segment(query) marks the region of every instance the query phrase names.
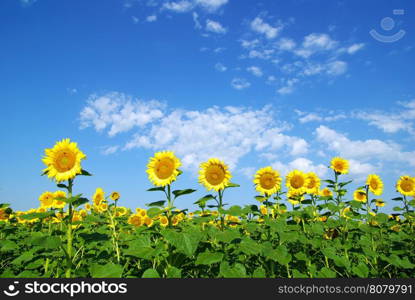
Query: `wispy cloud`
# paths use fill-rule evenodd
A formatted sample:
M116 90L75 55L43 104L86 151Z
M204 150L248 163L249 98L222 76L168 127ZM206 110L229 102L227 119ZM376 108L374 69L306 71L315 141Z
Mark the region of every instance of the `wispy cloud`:
M225 72L227 69L228 68L221 63L216 63L215 65L215 69L220 72Z
M254 75L254 76L258 77L262 77L263 76L263 72L260 67L255 66L251 66L247 68L247 71Z
M220 34L225 34L227 31L227 29L223 27L220 23L209 19L207 19L206 22L206 28L205 26L206 31L207 31Z
M149 22L153 22L157 21L157 15L150 15L146 17L146 21Z
M276 26L272 26L268 23L267 23L260 17L256 17L255 19L251 21L250 26L253 31L264 35L269 39L272 39L276 37L282 29L283 25Z
M245 89L249 87L250 87L251 83L246 80L247 79L241 78L235 78L231 80L231 85L234 89L239 90Z

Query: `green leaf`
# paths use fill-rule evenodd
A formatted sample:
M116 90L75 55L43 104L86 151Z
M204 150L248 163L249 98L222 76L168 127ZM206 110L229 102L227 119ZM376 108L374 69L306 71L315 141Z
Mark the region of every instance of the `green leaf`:
M90 201L86 198L83 198L81 197L76 200L72 202L72 205L76 208L89 202Z
M361 262L357 265L352 267L352 272L359 277L363 278L367 278L369 273L369 269L368 268L364 263Z
M58 188L63 188L67 189L69 187L67 185L60 183L58 184L57 185Z
M197 190L191 189L185 189L183 190L175 190L171 193L173 193L175 197L176 198L183 195L190 194L196 191Z
M14 242L10 240L4 240L6 241L2 241L2 246L0 251L3 252L11 251L19 248L19 246Z
M167 278L181 278L181 270L173 266L169 266L167 269Z
M226 211L227 213L228 214L234 216L241 216L242 214L242 208L239 206L236 205L231 207Z
M39 219L43 219L48 217L56 215L54 211L48 211L50 212L36 213L32 213L21 215L20 218L27 220Z
M266 274L264 269L261 267L259 267L255 269L252 276L254 278L266 278Z
M149 191L151 192L154 191L165 191L165 187L154 187L146 190Z
M224 261L223 261L220 266L220 275L221 275L225 278L245 278L246 276L246 271L245 267L241 264L237 263L232 266L230 266L228 262Z
M393 198L390 200L397 201L403 201L403 197L395 197L397 198Z
M256 196L254 197L257 201L262 202L266 200L266 197L264 196Z
M209 194L201 198L195 202L193 203L198 205L202 204L204 206L208 200L215 199L215 197L213 195Z
M151 207L157 206L159 207L163 207L166 201L164 200L160 200L162 201L157 201L146 204L146 206Z
M104 265L98 264L92 264L90 268L90 273L93 278L121 278L123 271L123 267L120 265L110 262Z
M234 183L230 182L225 188L241 187L239 186L241 185Z
M276 253L276 260L279 264L284 265L288 264L291 260L292 258L290 254L288 253L287 248L283 245L278 245L275 251Z
M161 214L162 212L162 210L156 207L153 207L147 210L147 215L151 218L155 217Z
M343 187L351 183L352 183L353 180L349 180L351 181L343 182L339 183L339 186L342 187Z
M157 271L157 270L150 268L148 269L143 273L142 278L160 278L160 276Z
M139 248L131 247L131 248L124 250L124 254L144 259L150 259L154 257L156 252L155 249L154 249L150 247L143 247Z
M317 273L317 277L320 278L334 278L336 277L336 273L330 269L326 268L328 267L324 267Z
M201 233L196 229L193 230L179 233L172 230L165 230L161 232L164 238L171 244L176 247L178 251L190 257L194 254L201 239Z
M25 252L23 253L12 261L11 263L14 265L19 265L25 262L29 261L33 259L33 253L31 252Z
M80 175L85 176L92 176L92 174L87 171L83 169L82 168L81 173Z
M293 278L308 278L309 276L303 273L302 273L296 269L294 269L292 270Z
M249 238L244 238L240 244L239 249L244 253L248 255L256 255L260 253L262 249L261 250L260 244L259 244L251 239Z
M209 252L205 251L207 252L200 253L197 258L195 264L198 265L209 265L220 262L223 258L223 254L221 253L215 252L213 253Z
M45 235L41 234L43 235L36 235L32 236L31 241L32 244L36 246L39 246L46 249L56 249L60 247L61 245L61 241L59 237L55 236L49 236Z

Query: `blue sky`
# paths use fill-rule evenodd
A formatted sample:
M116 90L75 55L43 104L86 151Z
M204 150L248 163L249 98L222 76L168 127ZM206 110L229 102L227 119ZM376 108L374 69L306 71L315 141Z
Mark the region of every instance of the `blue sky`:
M384 201L395 196L394 185L399 175L415 175L415 69L415 4L411 1L331 1L141 0L74 1L54 0L5 0L0 2L0 94L2 114L0 132L3 141L0 150L0 202L7 202L17 209L37 208L39 195L45 190L55 190L55 184L41 176L43 148L52 147L55 141L68 137L77 142L87 157L82 166L95 175L77 179L75 190L90 197L97 187L121 192L121 202L132 208L160 199L161 195L144 191L151 186L144 172L148 159L157 150L173 150L182 160L184 173L175 184L175 188L196 188L197 195L180 198L176 204L181 208L187 207L206 192L197 182L196 174L199 163L210 157L221 157L232 167L233 181L243 185L226 193L228 203L242 205L254 202L251 177L257 168L271 165L283 174L294 168L315 172L324 178L332 176L327 167L332 156L343 156L351 161L352 188L361 185L368 173L380 174L386 185ZM372 29L387 37L393 37L403 30L403 36L394 42L387 43L372 37L369 33Z

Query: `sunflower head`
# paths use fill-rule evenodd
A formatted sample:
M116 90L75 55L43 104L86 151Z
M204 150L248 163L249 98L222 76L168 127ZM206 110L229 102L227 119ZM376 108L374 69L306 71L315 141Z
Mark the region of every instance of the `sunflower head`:
M270 166L263 168L259 169L256 173L253 181L256 187L256 190L260 193L266 196L269 196L276 193L276 192L280 190L281 186L281 182L282 180L278 171L275 170L271 167Z
M205 186L207 190L213 190L217 191L222 190L229 184L231 176L230 172L227 165L222 161L216 158L212 158L205 162L201 163L199 173L199 183Z
M98 206L105 201L105 196L104 192L102 188L97 188L93 196L93 202L95 206Z
M62 191L58 190L60 191L55 191L53 194L54 198L53 207L61 209L65 207L66 203L62 198L66 198L67 196L65 191Z
M415 193L415 178L413 178L407 175L400 177L396 185L396 187L397 191L403 195L408 196L413 196Z
M136 227L138 227L142 225L143 225L143 221L141 217L139 215L135 214L134 214L130 216L128 220L128 223Z
M121 195L117 192L112 192L110 195L111 200L115 201L119 200L120 196Z
M349 162L346 160L342 158L338 157L334 157L331 161L330 168L334 170L336 172L342 174L347 174L349 169Z
M325 187L327 188L322 188L324 189L320 190L319 195L323 197L332 197L333 195L332 191L329 188Z
M308 179L308 183L306 185L306 189L307 193L314 195L318 195L321 181L320 182L320 178L313 172L310 172L306 174L306 175Z
M354 192L353 196L355 201L361 202L365 203L367 201L366 192L364 190L360 190L361 189L354 191Z
M77 143L69 141L71 139L64 139L56 143L53 148L45 149L45 155L42 161L47 167L42 171L50 178L58 182L67 180L72 179L78 174L80 174L82 170L81 165L81 160L85 159L86 155L81 151L77 148Z
M54 203L54 193L47 191L40 195L39 200L41 203L41 207L48 208L52 207Z
M353 213L353 211L350 206L346 206L348 207L343 208L340 213L341 216L345 218L350 219L349 215L352 211Z
M166 227L168 225L169 221L167 217L165 216L161 216L159 219L160 224L162 227Z
M378 175L374 174L370 174L367 179L366 181L366 185L368 185L369 189L373 194L378 196L382 194L383 190L383 183L381 179Z
M175 156L173 152L169 151L163 151L155 153L154 157L151 157L147 166L147 172L149 180L156 186L165 186L170 184L175 181L179 173L179 168L181 164L180 160Z
M154 223L153 219L147 216L144 218L144 223L147 227L151 227Z
M306 174L298 170L294 170L290 172L289 172L286 177L286 185L289 190L292 190L296 192L305 192L309 183L309 179L306 175Z

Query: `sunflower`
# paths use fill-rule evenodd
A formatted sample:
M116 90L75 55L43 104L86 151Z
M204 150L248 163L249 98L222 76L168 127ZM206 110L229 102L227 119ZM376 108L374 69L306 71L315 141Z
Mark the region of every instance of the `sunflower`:
M0 208L0 221L5 221L9 219L9 215L6 210L5 208Z
M366 196L366 192L362 190L355 190L353 196L355 201L361 202L365 203L367 200Z
M54 201L53 203L53 207L57 208L62 209L65 207L66 204L67 203L60 198L66 198L67 196L65 191L55 191L53 194Z
M329 188L325 187L327 188L322 188L324 189L320 190L319 195L323 197L332 197L333 195L332 191Z
M367 179L366 184L367 185L369 186L369 190L374 194L378 196L382 194L383 190L383 183L381 179L378 175L372 174L370 174Z
M265 205L261 205L260 207L260 211L262 215L268 215L268 209Z
M346 208L342 209L340 213L342 217L349 219L351 218L347 215L352 212L353 212L350 206L347 206L349 207L344 207Z
M230 179L232 175L228 169L228 166L224 162L216 158L212 158L205 162L200 165L199 176L199 182L205 186L207 190L213 190L217 191L222 190L229 184Z
M93 196L93 202L95 206L99 206L105 200L105 196L104 192L102 188L97 188Z
M336 172L341 174L345 174L348 173L349 166L349 162L348 161L344 159L339 157L332 158L330 167L331 168Z
M385 202L384 201L380 199L376 199L375 202L375 206L379 207L383 207L385 206Z
M120 197L120 194L117 192L112 192L110 196L110 197L113 201L117 201Z
M167 217L165 216L161 216L159 220L160 224L162 227L166 227L167 226L169 222Z
M303 172L296 170L292 170L286 177L286 184L287 188L296 192L305 192L307 187L309 183L309 180L307 176Z
M260 193L266 196L269 196L275 193L279 190L280 190L282 180L277 170L271 169L273 168L269 166L264 168L259 169L256 173L253 181L256 186L256 190Z
M47 191L46 190L39 198L40 203L41 201L41 207L48 208L52 207L54 202L54 193Z
M403 195L408 196L413 196L415 192L415 178L405 175L400 177L396 185L396 187L397 191Z
M171 218L171 223L173 226L177 226L179 224L180 220L178 216L176 215Z
M86 155L77 147L77 143L73 142L70 142L70 139L64 139L56 143L53 148L45 149L45 155L42 161L47 167L43 171L48 177L53 179L58 182L67 180L72 179L78 174L80 174L82 170L81 165L81 160L85 159Z
M147 227L151 227L152 226L154 222L153 219L147 216L144 218L144 223Z
M123 216L127 214L128 210L126 207L120 206L116 208L115 216L118 217L119 217Z
M93 208L92 207L90 203L86 203L85 206L84 206L87 211L89 211Z
M136 227L138 227L142 225L143 225L143 221L141 217L139 215L135 214L134 214L130 216L128 220L128 223Z
M293 205L297 205L298 204L303 200L304 200L304 194L303 190L301 190L289 189L287 193L287 197L288 201L289 202Z
M163 151L155 153L154 157L151 157L147 166L147 172L149 180L156 186L165 186L170 184L175 181L179 173L178 169L181 165L180 160L175 156L173 152L169 151Z
M314 195L318 195L319 190L320 186L320 179L314 172L310 172L306 174L306 175L308 179L308 184L307 182L306 189L307 193Z
M99 208L99 212L106 212L108 209L108 204L104 202L102 203L98 206Z

